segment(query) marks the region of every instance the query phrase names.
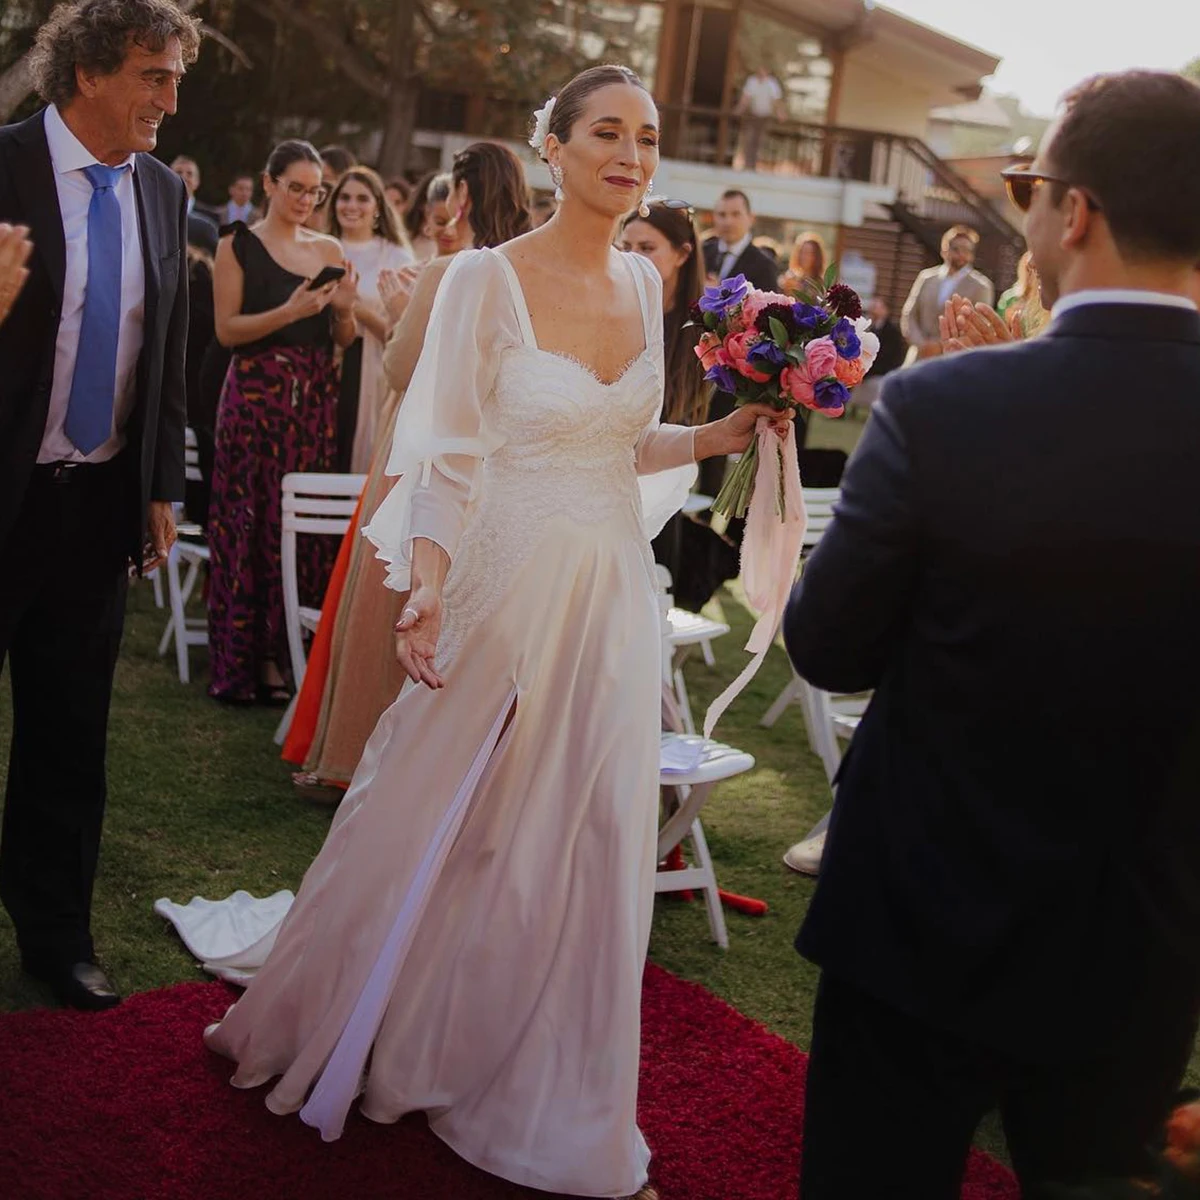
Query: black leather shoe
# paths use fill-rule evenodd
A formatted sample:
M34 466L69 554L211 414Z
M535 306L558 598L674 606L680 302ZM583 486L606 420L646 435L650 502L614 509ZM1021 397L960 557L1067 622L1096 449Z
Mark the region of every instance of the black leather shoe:
M49 985L57 1000L65 1006L88 1011L98 1011L114 1007L121 1003L121 998L101 968L94 963L85 961L72 964L53 970L34 969L28 962L25 970Z

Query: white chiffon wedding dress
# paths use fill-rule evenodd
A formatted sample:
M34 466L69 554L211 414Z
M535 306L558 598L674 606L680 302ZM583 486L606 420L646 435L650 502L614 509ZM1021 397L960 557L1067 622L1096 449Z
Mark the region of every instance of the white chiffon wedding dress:
M389 565L389 586L407 589L412 537L429 536L452 556L437 664L447 683L439 692L409 684L379 722L323 846L245 995L206 1036L209 1047L237 1062L234 1085L249 1088L279 1077L266 1101L276 1113L297 1111L327 1139L336 1138L357 1095L365 1116L384 1123L421 1109L435 1132L469 1162L519 1184L582 1196L625 1197L645 1185L649 1152L636 1124L641 980L654 894L660 707L660 619L638 476L691 464L693 430L658 424L663 385L660 283L650 263L627 254L643 312L646 347L615 381L604 382L580 363L538 348L515 269L500 250L461 253L439 288L426 343L399 419L389 473L403 475L366 530Z

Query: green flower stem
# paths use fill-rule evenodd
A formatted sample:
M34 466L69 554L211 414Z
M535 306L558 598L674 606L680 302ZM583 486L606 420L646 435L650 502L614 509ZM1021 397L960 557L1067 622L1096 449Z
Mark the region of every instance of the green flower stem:
M733 518L741 518L745 516L753 491L758 459L757 438L754 439L729 473L712 507L713 512Z

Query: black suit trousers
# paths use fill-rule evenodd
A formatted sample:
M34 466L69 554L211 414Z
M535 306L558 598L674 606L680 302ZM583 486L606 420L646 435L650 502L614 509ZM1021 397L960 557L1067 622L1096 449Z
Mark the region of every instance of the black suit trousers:
M8 658L13 707L13 726L0 851L0 898L14 923L22 958L29 964L46 969L89 959L93 952L90 928L92 896L106 796L106 737L113 676L122 632L127 586L127 515L137 484L126 454L107 463L69 468L55 478L55 467L36 467L15 524L0 551L0 668Z
M1151 1174L1148 1148L1159 1135L1185 1071L1196 1032L1195 1003L1172 989L1165 973L1160 987L1147 986L1118 1043L1097 1046L1094 1058L1050 1064L1025 1062L926 1025L826 971L819 984L807 1078L800 1197L804 1200L958 1200L964 1168L976 1128L987 1113L998 1108L1023 1197L1033 1200L1047 1183L1077 1184L1100 1179L1127 1179Z

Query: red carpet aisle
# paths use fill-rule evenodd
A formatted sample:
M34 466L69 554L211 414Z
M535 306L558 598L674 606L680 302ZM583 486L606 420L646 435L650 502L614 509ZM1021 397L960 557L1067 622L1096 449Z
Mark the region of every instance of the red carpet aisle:
M200 1031L225 1010L232 993L215 984L190 984L135 996L113 1012L97 1016L42 1009L0 1018L0 1195L6 1200L265 1200L545 1200L547 1196L496 1182L460 1162L416 1118L389 1129L353 1116L341 1141L327 1145L296 1117L276 1118L262 1105L263 1090L239 1092L226 1084L232 1067L203 1049ZM652 967L647 970L641 1121L654 1154L653 1179L665 1200L794 1200L805 1055L701 989ZM970 1200L1016 1200L1016 1185L1001 1164L976 1153L963 1195Z

